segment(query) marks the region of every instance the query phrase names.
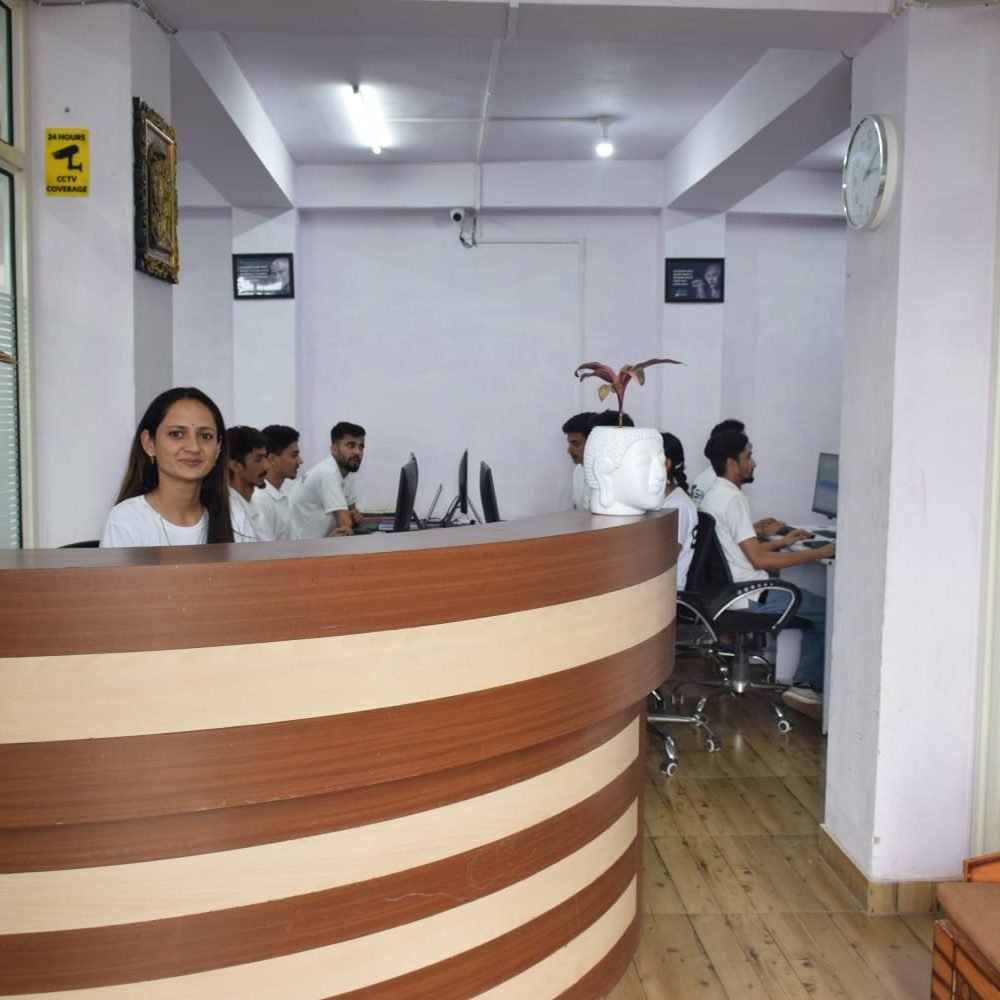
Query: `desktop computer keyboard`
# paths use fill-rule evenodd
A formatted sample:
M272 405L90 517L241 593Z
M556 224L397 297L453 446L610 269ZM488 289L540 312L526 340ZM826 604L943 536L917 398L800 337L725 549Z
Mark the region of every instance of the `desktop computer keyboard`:
M833 539L830 538L814 538L803 540L801 543L805 548L816 549L832 543Z
M837 535L836 529L826 529L821 528L813 530L813 534L827 539L834 540L836 539Z

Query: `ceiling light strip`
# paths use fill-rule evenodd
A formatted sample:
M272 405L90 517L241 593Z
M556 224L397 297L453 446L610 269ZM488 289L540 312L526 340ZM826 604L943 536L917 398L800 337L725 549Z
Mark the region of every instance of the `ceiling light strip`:
M366 133L365 141L370 147L373 153L377 155L381 153L382 149L380 137L382 130L381 123L374 114L369 103L366 99L364 92L360 85L355 85L352 91L354 100L357 107L359 121L363 122Z

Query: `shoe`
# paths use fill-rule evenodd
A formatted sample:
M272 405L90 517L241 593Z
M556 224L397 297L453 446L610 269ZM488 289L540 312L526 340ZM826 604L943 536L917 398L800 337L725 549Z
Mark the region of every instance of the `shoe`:
M784 704L791 709L815 720L821 720L823 708L823 695L809 687L795 685L786 689L782 694L781 698Z

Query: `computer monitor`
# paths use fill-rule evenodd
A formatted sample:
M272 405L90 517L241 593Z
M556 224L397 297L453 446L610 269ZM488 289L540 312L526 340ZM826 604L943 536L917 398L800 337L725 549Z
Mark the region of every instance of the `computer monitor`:
M497 522L501 520L499 513L491 468L486 462L482 461L480 467L480 493L484 519L486 523Z
M395 517L392 530L396 532L409 531L411 521L416 520L419 528L420 522L415 518L414 509L418 484L418 467L416 457L411 453L410 459L401 467L400 472L396 503Z
M442 520L442 525L447 526L451 524L457 512L468 514L468 450L464 450L460 460L458 470L458 490L457 494L450 504Z
M820 452L818 459L812 508L812 512L832 518L837 518L839 474L839 454Z

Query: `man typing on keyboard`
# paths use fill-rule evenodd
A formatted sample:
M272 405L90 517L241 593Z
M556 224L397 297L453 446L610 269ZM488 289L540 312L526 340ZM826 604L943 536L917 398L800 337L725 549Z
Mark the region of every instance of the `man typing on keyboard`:
M796 551L779 551L811 536L805 530L793 529L783 536L769 541L760 541L751 517L749 503L742 491L742 485L753 482L756 465L748 437L740 431L725 431L711 437L704 451L718 477L702 498L700 509L715 518L717 535L735 583L763 579L774 571L834 556L836 547L832 542ZM796 616L810 621L812 628L804 630L799 663L791 686L781 697L786 705L813 718L821 718L826 600L804 589ZM771 614L782 611L790 601L789 595L768 591L758 603L752 600L746 610Z

